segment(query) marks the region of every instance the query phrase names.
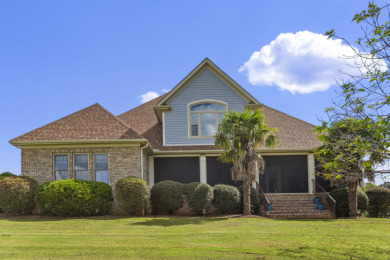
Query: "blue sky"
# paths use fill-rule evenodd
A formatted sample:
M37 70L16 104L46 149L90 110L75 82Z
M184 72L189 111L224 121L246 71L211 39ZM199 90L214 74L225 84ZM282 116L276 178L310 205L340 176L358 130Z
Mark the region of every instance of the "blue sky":
M360 33L360 27L350 22L354 14L366 8L368 1L331 0L323 1L302 0L268 1L209 1L93 1L0 1L0 82L1 100L0 105L1 117L0 140L0 173L5 170L20 174L20 150L7 143L11 139L97 102L116 115L141 104L143 95L150 91L160 94L172 88L206 57L210 59L262 103L314 124L318 124L317 117L324 117L324 109L331 105L331 99L336 97L335 75L328 69L345 65L335 61L332 47L327 48L317 34L322 34L333 27L341 35L353 41ZM294 55L305 49L307 39L311 44L311 52L302 56ZM282 48L285 44L297 47L289 52ZM276 60L273 67L267 67L267 59Z

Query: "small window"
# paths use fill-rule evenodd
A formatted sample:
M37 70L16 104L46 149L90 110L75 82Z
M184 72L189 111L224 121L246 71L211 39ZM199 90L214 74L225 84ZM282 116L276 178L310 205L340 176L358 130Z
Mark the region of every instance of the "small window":
M54 163L55 179L58 180L67 179L69 178L68 171L68 155L54 155Z
M75 178L78 179L85 180L89 180L88 161L88 154L75 154L74 157L74 162Z
M108 154L95 154L94 157L94 162L95 176L95 180L98 181L102 182L109 183L108 161Z
M190 118L190 133L191 137L213 137L216 133L217 129L223 118L226 110L226 105L215 103L202 103L196 104L191 106L189 110Z

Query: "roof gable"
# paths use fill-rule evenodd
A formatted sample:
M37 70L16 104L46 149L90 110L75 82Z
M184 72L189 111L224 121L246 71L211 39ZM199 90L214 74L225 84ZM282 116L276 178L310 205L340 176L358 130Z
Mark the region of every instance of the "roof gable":
M250 104L259 104L261 103L251 95L243 88L218 67L210 60L210 59L206 58L195 68L181 81L163 98L156 104L155 109L160 109L168 104L168 102L172 99L190 83L194 79L204 70L207 68L208 69L222 80L225 84L231 88L236 92L245 100Z
M99 104L95 104L41 127L11 140L11 143L34 141L64 141L87 140L106 140L129 139L143 139L141 136L119 119L106 110Z

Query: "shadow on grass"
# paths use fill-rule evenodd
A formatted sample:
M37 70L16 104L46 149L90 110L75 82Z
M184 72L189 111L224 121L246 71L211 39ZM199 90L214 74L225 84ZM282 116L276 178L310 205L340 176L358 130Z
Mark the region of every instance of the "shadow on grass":
M336 219L271 219L269 220L278 221L286 221L303 222L333 222L338 220Z
M171 226L190 225L200 225L212 222L223 221L227 219L225 218L213 218L205 217L207 218L201 217L167 217L163 218L159 217L155 217L155 218L133 223L130 224L132 225L153 226L160 226L167 227Z
M19 222L33 222L54 221L75 220L90 220L94 221L99 220L113 220L117 219L138 218L149 218L152 216L139 216L117 215L104 215L100 216L76 217L52 216L50 215L17 215L15 216L9 215L7 216L2 216L1 215L0 220L5 220Z

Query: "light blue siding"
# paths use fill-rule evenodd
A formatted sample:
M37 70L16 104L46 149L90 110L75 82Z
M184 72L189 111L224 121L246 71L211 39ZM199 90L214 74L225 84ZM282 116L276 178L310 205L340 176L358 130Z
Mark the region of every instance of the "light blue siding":
M225 102L228 104L228 110L243 111L247 103L240 95L227 85L217 76L212 72L206 68L194 79L186 86L167 104L171 106L171 111L165 113L164 129L165 141L165 145L175 145L214 144L215 138L188 138L188 116L187 105L192 102L200 100L209 99L217 100Z

